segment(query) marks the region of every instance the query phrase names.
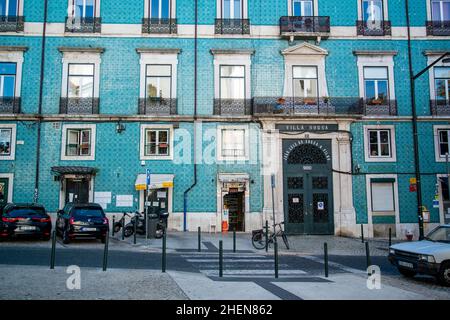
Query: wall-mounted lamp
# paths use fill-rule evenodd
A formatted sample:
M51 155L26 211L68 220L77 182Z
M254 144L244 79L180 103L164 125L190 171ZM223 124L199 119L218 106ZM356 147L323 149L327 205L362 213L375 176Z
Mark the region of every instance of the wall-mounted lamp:
M125 131L126 128L124 127L126 126L121 123L119 121L116 125L116 132L120 134L124 131Z

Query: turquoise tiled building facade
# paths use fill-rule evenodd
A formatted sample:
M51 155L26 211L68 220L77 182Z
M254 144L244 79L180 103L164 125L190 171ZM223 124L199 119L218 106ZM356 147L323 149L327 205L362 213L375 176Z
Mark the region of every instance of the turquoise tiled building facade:
M450 3L446 0L409 0L409 27L404 0L350 0L336 1L314 0L210 0L197 2L185 0L130 0L125 2L97 0L64 0L58 1L0 0L0 198L0 202L40 202L53 213L71 201L99 202L108 214L139 210L169 211L169 228L179 230L226 229L249 232L262 226L265 220L285 221L287 232L303 234L359 235L361 223L369 237L387 237L389 230L400 239L410 232L418 236L417 193L414 182L415 172L409 58L410 48L413 74L438 60L432 68L415 81L420 167L425 229L450 221L446 154L449 150L450 118L450 63L440 57L450 50Z

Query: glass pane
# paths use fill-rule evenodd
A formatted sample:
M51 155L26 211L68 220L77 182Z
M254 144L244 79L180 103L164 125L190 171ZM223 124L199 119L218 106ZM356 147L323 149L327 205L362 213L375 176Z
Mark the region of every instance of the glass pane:
M388 79L388 73L387 68L383 67L365 67L364 70L364 79Z
M161 14L160 18L164 19L168 19L170 15L169 9L170 11L169 1L171 0L161 0Z
M70 64L69 67L69 75L86 75L93 76L94 74L94 65L90 64Z
M382 21L383 19L383 11L382 0L364 0L363 3L363 20L366 21Z
M245 99L245 89L244 91L245 86L244 79L242 78L222 78L221 81L220 94L220 98L223 99Z
M378 151L378 144L374 143L376 144L370 144L370 155L373 156L379 156Z
M443 130L439 131L439 141L442 143L448 143L448 132L446 131L441 131Z
M370 81L365 81L365 95L366 99L375 99L375 81L368 80Z
M388 82L386 81L377 81L378 91L378 99L386 100L388 97Z
M294 97L305 98L316 98L318 97L317 84L317 80L294 80Z
M147 97L154 98L163 98L170 99L171 97L171 78L163 77L148 77L147 80Z
M159 1L161 0L151 0L151 18L159 18Z
M372 211L394 211L394 205L393 184L391 183L371 183L372 191Z
M11 133L11 129L0 129L0 155L9 155L10 153Z
M293 2L293 15L296 16L301 16L301 1L295 0Z
M381 151L381 156L390 156L390 149L389 144L382 144L380 145Z
M435 66L434 71L435 78L446 78L450 79L450 67L436 67Z
M71 76L69 78L68 93L68 97L71 98L84 98L93 97L93 77Z
M157 132L154 130L148 130L147 133L147 141L148 145L150 143L156 143Z
M224 0L223 3L223 18L226 19L230 19L232 17L231 14L231 1L233 0Z
M233 18L236 19L241 19L241 1L239 0L234 0L234 13Z
M433 1L432 4L432 20L435 21L441 21L442 16L441 15L440 5L440 1Z
M245 138L245 130L241 129L223 129L222 132L222 154L226 156L241 156L245 155L245 146L244 142Z
M94 1L96 0L86 0L85 14L84 17L94 17Z
M221 66L221 76L224 77L245 77L245 67L243 66Z
M303 11L302 15L305 16L313 16L313 8L312 1L302 1L303 7Z
M77 146L79 139L79 131L75 130L69 130L68 133L68 144L73 145L71 144L76 144Z
M15 76L0 76L0 85L1 83L2 87L0 87L0 96L7 97L14 97L15 95Z
M447 143L441 143L440 146L440 154L441 156L445 156L445 154L449 152L448 145Z
M377 131L369 131L369 139L370 143L377 143L378 141L378 136Z
M159 131L159 143L168 143L168 131Z
M380 142L383 143L389 143L389 131L380 131Z
M81 142L82 144L89 143L90 141L90 130L83 130L82 133L81 138Z
M18 0L9 0L9 4L8 13L9 16L17 16L18 10L17 12L18 6Z
M293 69L293 78L303 78L316 79L317 77L317 68L315 67L306 67L294 66Z
M16 73L16 64L14 63L0 63L0 75L15 75Z
M435 80L435 88L436 100L447 100L449 96L449 85L448 87L449 80Z
M450 21L450 1L446 1L444 2L443 3L443 10L442 14L443 18L442 20L446 21Z
M171 76L171 66L169 65L148 65L147 68L147 76Z

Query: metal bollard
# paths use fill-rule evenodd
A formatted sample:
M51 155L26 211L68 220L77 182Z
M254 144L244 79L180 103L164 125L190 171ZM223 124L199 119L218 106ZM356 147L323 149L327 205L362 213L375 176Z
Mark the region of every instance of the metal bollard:
M54 269L55 265L56 246L56 233L55 229L52 233L52 243L51 254L50 265L50 269Z
M366 257L366 261L367 269L371 264L371 260L370 256L369 245L368 240L366 243L365 241Z
M125 238L125 217L123 217L122 230L122 240L126 239Z
M134 238L133 243L136 245L137 228L138 221L138 217L136 215L134 218Z
M106 235L104 250L103 263L103 271L106 271L107 269L108 257L109 239L109 232L107 232Z
M201 252L201 228L199 225L198 230L198 252Z
M219 242L219 277L223 277L223 242L221 239Z
M364 242L364 232L363 225L361 222L361 240L363 244Z
M328 249L326 241L324 244L324 262L325 272L325 276L327 279L329 274L328 257Z
M275 270L275 278L278 278L278 244L275 240L274 245L274 258L275 266L274 264Z
M268 251L268 233L269 229L268 224L268 220L266 220L265 227L266 231L265 236L265 249L267 253Z
M389 248L392 244L392 230L393 229L389 228Z
M162 246L162 272L165 273L166 271L166 233L164 229L163 233Z
M233 251L235 254L236 250L236 232L237 231L233 230Z
M115 215L113 215L112 224L112 236L114 236L114 232L116 231L114 231L115 219Z

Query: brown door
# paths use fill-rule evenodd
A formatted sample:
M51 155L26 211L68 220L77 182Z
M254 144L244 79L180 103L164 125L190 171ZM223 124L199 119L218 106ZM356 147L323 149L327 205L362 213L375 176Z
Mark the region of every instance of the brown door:
M228 207L229 213L229 231L245 231L245 213L244 196L244 192L231 192L224 196L224 206Z

